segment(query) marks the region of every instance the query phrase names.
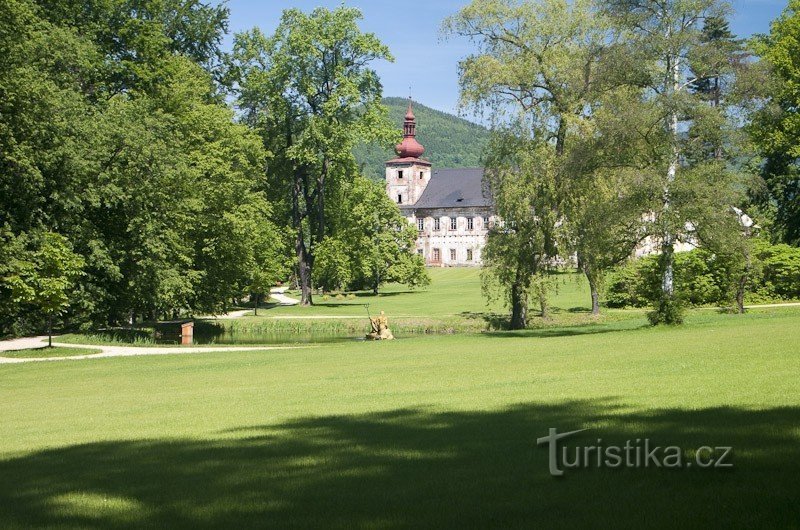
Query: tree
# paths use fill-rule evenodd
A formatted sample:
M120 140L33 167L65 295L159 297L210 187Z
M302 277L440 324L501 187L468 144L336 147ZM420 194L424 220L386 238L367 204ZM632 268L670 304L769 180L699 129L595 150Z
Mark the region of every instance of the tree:
M281 260L283 236L270 220L273 209L267 201L263 170L269 157L259 136L244 125L235 123L233 112L225 105L214 77L222 32L226 26L227 9L192 0L121 0L78 2L71 0L15 0L0 4L0 224L16 239L41 232L68 234L74 251L85 259L86 267L76 286L81 295L68 314L77 322L108 325L136 319L220 311L248 290L257 273L274 270ZM2 319L4 333L31 319L26 306L17 306L15 315Z
M653 123L652 113L643 100L639 87L621 85L598 96L591 104L591 116L582 121L582 133L573 137L568 152L566 171L569 176L566 197L564 228L566 239L565 249L576 256L578 268L587 278L591 299L592 315L598 315L600 311L600 299L607 272L630 257L637 246L647 234L645 216L654 194L653 179L647 168L648 144L642 139L647 137L647 132L635 124Z
M509 0L476 0L445 22L446 32L467 37L477 44L479 52L460 62L461 102L478 110L489 109L500 139L489 147L486 163L488 179L498 214L507 220L506 228L490 232L484 256L487 274L494 274L507 295L512 310L511 327L518 328L526 326L528 296L532 277L546 268L557 252L556 240L562 238L571 188L575 192L567 166L570 138L579 135L594 100L605 91L621 83L619 73L627 70L618 68L616 38L607 20L592 1L532 0L520 2ZM590 250L591 244L577 245L581 252ZM584 231L573 230L572 237L582 237ZM496 283L488 280L485 287Z
M268 167L268 175L276 181L273 188L278 195L291 197L283 206L296 235L294 244L303 306L312 304L312 281L316 247L328 234L329 211L337 206L328 202L331 192L353 175L353 149L358 143L378 139L388 143L397 135L386 119L386 111L381 102L381 86L376 73L368 66L375 60L392 58L387 48L371 33L361 33L357 23L362 14L356 9L341 7L332 11L318 7L308 15L296 9L286 10L274 35L268 38L257 29L236 35L230 75L237 83L237 103L244 113L244 120L260 133L268 150L276 155Z
M503 133L497 133L490 145L486 177L497 212L502 216L503 221L491 229L482 253L483 259L482 283L484 293L490 300L501 296L511 310L510 328L515 329L527 328L529 298L534 277L546 271L552 263L551 258L556 256L560 213L551 206L555 203L554 152L551 145L538 139L539 135L526 138L522 130L516 129Z
M724 19L727 5L717 0L685 0L665 2L660 0L606 0L607 11L622 27L631 30L636 37L631 44L640 51L644 61L651 65L651 75L646 84L649 99L660 114L664 134L654 135L652 145L654 156L650 167L660 168L661 204L654 214L654 229L660 249L661 295L651 316L652 323L680 323L682 316L674 285L674 255L676 242L687 238L687 227L702 225L704 214L728 210L734 202L729 196L733 178L722 153L725 135L721 130L726 122L723 106L713 107L704 104L702 97L689 89L696 83L719 77L721 68L730 64L730 52L704 36L701 25L703 21ZM720 156L706 157L709 148ZM722 192L709 195L708 188Z
M774 223L778 238L793 245L800 245L800 96L796 88L800 79L800 0L790 0L784 12L771 26L770 33L754 38L753 49L769 69L771 74L764 85L766 89L766 105L755 115L749 131L765 160L762 170L766 192L760 199L761 205L775 210Z
M31 248L21 257L16 257L11 267L12 272L2 280L10 288L14 302L18 304L28 304L44 314L47 320L48 346L52 347L52 335L53 319L69 306L69 292L73 287L76 280L81 274L84 263L83 258L73 252L67 239L58 234L48 232L37 236L30 244Z
M329 279L338 277L340 283L359 289L371 289L376 295L382 283L395 282L414 287L427 285L430 280L425 268L423 259L415 253L416 230L401 213L397 205L386 194L383 186L364 177L359 176L344 183L332 199L341 206L333 212L330 221L331 234L335 234L336 247L327 249L325 260ZM331 274L333 263L338 263L339 273ZM348 270L344 273L345 263Z

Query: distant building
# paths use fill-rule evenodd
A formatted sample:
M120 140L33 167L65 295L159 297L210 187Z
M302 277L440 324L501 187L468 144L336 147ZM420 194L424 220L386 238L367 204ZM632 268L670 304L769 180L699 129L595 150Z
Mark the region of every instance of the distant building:
M431 163L421 157L425 150L415 137L416 122L410 100L403 127L404 139L396 148L397 157L386 162L386 191L390 198L396 202L405 216L419 230L416 245L417 252L424 257L427 266L476 266L481 264L481 252L486 240L489 228L499 219L494 214L491 200L483 185L483 168L433 169Z

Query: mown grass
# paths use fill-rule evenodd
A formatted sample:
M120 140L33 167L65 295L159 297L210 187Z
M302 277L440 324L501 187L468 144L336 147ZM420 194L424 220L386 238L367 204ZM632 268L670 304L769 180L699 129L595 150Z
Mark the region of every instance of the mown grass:
M744 316L692 311L685 327L646 327L643 318L587 326L472 335L421 336L382 343L339 343L291 350L210 353L0 366L4 411L0 418L0 520L5 528L76 527L440 527L796 527L800 517L800 391L800 310L758 310ZM535 444L552 426L561 430L590 429L569 439L568 444L618 444L646 437L661 445L678 445L689 451L703 445L734 447L733 470L576 468L558 480L548 475L547 450Z
M0 352L0 357L13 358L38 358L63 357L85 355L100 353L101 349L64 347L57 347L59 346L49 347L45 347L20 350L6 351Z
M350 293L351 297L331 298L324 300L322 296L315 296L313 307L281 306L260 309L258 316L248 315L236 319L196 320L195 339L198 344L272 344L336 340L363 336L370 330L368 315L375 316L383 309L390 320L390 327L395 335L474 333L502 329L507 325L507 312L500 302L488 303L481 291L480 270L476 268L433 268L429 270L432 280L431 286L415 290L396 284L386 285L377 296L370 292ZM609 310L599 319L588 314L588 290L582 275L565 273L558 275L557 288L551 295L551 314L549 319L538 318L536 307L532 306L530 324L532 328L587 325L638 317L639 313L620 310ZM58 340L65 343L109 345L120 344L143 346L162 345L155 340L152 327L142 326L136 329L122 328L61 335Z
M389 284L381 288L379 294L375 295L370 291L355 292L356 298L337 300L334 296L324 301L322 296L314 295L314 307L278 306L265 310L259 310L259 316L292 315L366 315L364 304L370 304L370 310L373 314L382 310L395 317L436 317L458 315L466 313L506 313L501 300L489 304L481 291L480 268L428 268L432 283L426 288L413 289L397 284ZM557 290L551 294L551 305L566 310L585 310L590 308L589 292L584 276L565 272L558 275ZM298 294L288 291L289 296Z

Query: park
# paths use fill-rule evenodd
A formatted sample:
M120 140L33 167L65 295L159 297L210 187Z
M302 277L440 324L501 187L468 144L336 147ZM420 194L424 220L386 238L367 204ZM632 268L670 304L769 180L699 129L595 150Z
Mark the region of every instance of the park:
M798 86L800 78L800 0L759 7L716 0L474 0L451 3L408 2L400 14L392 2L296 1L281 6L251 1L135 0L10 0L0 10L0 528L794 528L800 524L800 142Z

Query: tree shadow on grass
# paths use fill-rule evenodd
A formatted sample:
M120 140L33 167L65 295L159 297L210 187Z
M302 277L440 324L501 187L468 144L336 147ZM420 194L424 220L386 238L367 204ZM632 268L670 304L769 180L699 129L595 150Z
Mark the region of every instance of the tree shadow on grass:
M223 432L212 440L173 439L102 442L41 451L0 462L0 519L6 527L126 528L133 527L415 527L641 527L788 527L800 521L799 493L800 451L797 431L799 408L756 410L726 408L632 412L609 400L556 404L522 404L501 410L478 412L436 412L423 409L404 409L370 414L305 418L277 425L247 426ZM536 446L536 438L546 435L551 426L563 431L589 428L565 441L568 447L596 444L599 437L605 447L647 437L655 444L695 448L705 446L734 446L734 469L570 469L559 479L548 475L548 449Z
M637 322L631 322L624 325L617 324L613 325L605 324L577 325L571 326L543 328L531 328L523 330L505 331L488 331L484 333L493 337L516 338L542 338L563 337L623 332L652 327L648 324L644 324Z

